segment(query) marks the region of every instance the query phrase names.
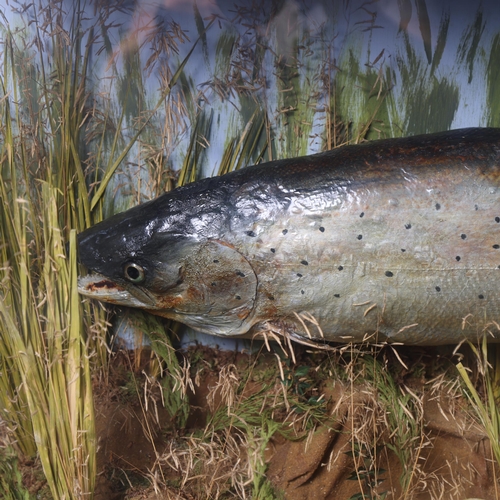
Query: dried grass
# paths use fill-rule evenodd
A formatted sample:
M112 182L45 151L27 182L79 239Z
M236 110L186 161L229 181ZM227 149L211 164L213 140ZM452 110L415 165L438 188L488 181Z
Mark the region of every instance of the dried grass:
M81 307L75 291L76 270L74 235L114 211L197 179L209 172L225 173L252 163L297 155L407 130L411 125L391 98L392 72L386 69L383 51L363 68L347 40L336 53L324 24L309 32L301 22L298 11L288 5L278 13L235 5L233 19L203 18L197 9L194 13L198 37L192 41L178 23L148 19L113 48L111 23L118 12L133 16L126 3L94 4L100 17L94 25L83 19L83 4L79 2L72 13L65 13L62 0L26 5L15 3L26 21L14 34L3 17L1 74L0 215L0 333L0 410L23 455L39 454L55 497L91 497L95 472L91 377L107 383L111 352L106 338L110 318L100 306L85 302ZM149 474L155 489L168 489L167 467L181 474L181 485L205 498L233 497L246 498L270 495L262 456L269 441L277 431L289 438L311 437L317 425L339 415L343 402L327 416L321 394L310 403L297 392L305 377L296 373L296 354L290 336L280 340L270 327L264 338L280 342L274 381L247 399L235 365L223 366L207 401L212 412L203 435L174 439L166 455L157 454L157 465ZM406 499L426 490L435 498L458 497L464 481L451 462L449 484L423 473L422 453L431 445L423 424L423 394L403 384L397 384L377 356L379 348L367 355L362 347L347 346L331 351L322 373L343 380L351 388L347 398L352 436L351 448L361 489L363 470L371 466L378 483L380 445L397 454L404 467L400 482ZM188 418L187 394L195 389L188 360L180 364L168 339L168 328L145 320L145 329L152 337L157 356L155 376L144 373L144 385L137 392L144 417L144 432L153 443L159 422L157 392L180 430ZM490 435L494 456L500 461L496 399L484 347L477 359L484 379L485 404L464 366L458 365L473 407ZM188 63L195 49L201 53L212 77L198 87L192 82ZM444 376L431 382L431 398L445 389L451 402L442 415L451 413L459 387ZM401 70L407 89L404 99L420 105L420 80ZM215 165L208 165L208 154L218 134L223 134L224 148ZM217 38L217 56L210 56L206 33L217 25L225 27ZM156 75L161 90L152 96L142 77ZM231 128L222 128L214 117L229 110ZM92 74L94 58L104 63L106 76ZM319 329L313 318L301 315L297 318L308 329ZM446 21L437 45L443 49L446 39ZM374 18L368 15L363 27L374 30ZM405 44L409 60L416 63L410 43ZM421 77L433 76L439 59ZM393 355L407 368L396 349ZM69 254L63 246L71 238Z

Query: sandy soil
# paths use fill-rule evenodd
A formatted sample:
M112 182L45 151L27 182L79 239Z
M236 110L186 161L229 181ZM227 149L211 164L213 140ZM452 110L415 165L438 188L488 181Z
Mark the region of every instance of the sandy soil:
M404 465L391 445L394 441L384 423L387 411L379 407L379 395L372 385L359 380L340 380L327 377L309 378L308 394L321 394L325 405L325 420L302 431L296 421L293 425L298 429L293 440L276 433L265 445L265 475L275 490L260 497L301 500L373 498L444 499L496 499L499 490L498 471L493 465L489 443L484 431L474 420L469 406L453 377L451 357L433 349L398 353L410 370L401 369L396 382L419 401L418 433L407 445L411 459ZM95 500L172 498L191 499L252 497L252 483L243 492L231 483L231 474L235 477L242 473L223 461L249 463L247 442L243 442L239 430L230 426L208 439L201 437L211 414L228 404L227 394L222 393L219 374L228 366L235 367L222 375L240 381L247 376L247 382L236 396L247 401L262 389L264 377L259 379L259 373L270 372L276 379L278 362L275 353L260 353L259 365L255 365L255 356L222 352L205 348L189 353L190 360L197 359L191 367L194 391L189 392L191 412L185 429L176 429L168 412L161 406L160 390L151 389L145 399L142 394L149 355L143 351L141 364L129 359L133 354L118 354L113 361L108 384L96 384L96 412L99 453L98 457L99 477ZM326 355L313 356L301 348L295 368L306 365L312 373L323 363ZM185 452L197 444L195 455L202 463L190 478ZM219 464L216 471L208 455L199 454L202 439L215 444L211 459ZM135 378L141 388L138 395L130 390L130 369L135 363ZM402 488L400 478L405 468L410 481ZM288 415L277 407L276 419L286 419ZM248 377L248 366L254 366L252 377ZM228 438L240 445L231 448ZM389 356L386 361L397 363L396 359Z

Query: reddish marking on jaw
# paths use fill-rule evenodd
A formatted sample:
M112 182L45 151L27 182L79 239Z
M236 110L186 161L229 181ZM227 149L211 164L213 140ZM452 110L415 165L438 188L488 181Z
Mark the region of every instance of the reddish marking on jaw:
M189 286L187 290L186 297L188 302L203 303L204 301L204 295L202 291L198 288L193 286Z
M158 297L157 308L162 309L168 310L171 309L175 309L186 301L180 294L175 296L166 296Z
M193 304L203 304L204 297L198 289L194 287L189 287L184 293L180 294L165 295L157 297L157 303L155 309L167 310L176 309L182 309L182 306L193 306Z
M92 291L99 290L105 288L122 290L124 289L115 283L109 280L103 280L95 283L91 283L87 286L87 290Z
M121 305L119 301L108 298L107 297L106 302L112 304Z

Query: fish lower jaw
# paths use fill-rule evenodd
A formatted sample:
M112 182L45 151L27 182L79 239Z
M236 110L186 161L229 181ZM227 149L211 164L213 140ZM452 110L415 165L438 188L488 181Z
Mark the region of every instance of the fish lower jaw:
M90 275L78 278L78 292L82 295L97 300L128 307L146 308L151 307L151 303L140 300L126 289L102 275L96 273Z

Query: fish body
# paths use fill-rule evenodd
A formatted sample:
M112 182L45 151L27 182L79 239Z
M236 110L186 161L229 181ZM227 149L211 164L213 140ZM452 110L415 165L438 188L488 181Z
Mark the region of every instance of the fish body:
M214 335L235 336L269 332L287 334L296 339L342 342L383 341L419 345L453 344L465 339L476 340L486 334L490 340L500 340L500 129L477 128L363 143L305 157L269 162L187 185L108 219L78 235L80 262L99 274L80 279L80 293L109 302L141 308Z

